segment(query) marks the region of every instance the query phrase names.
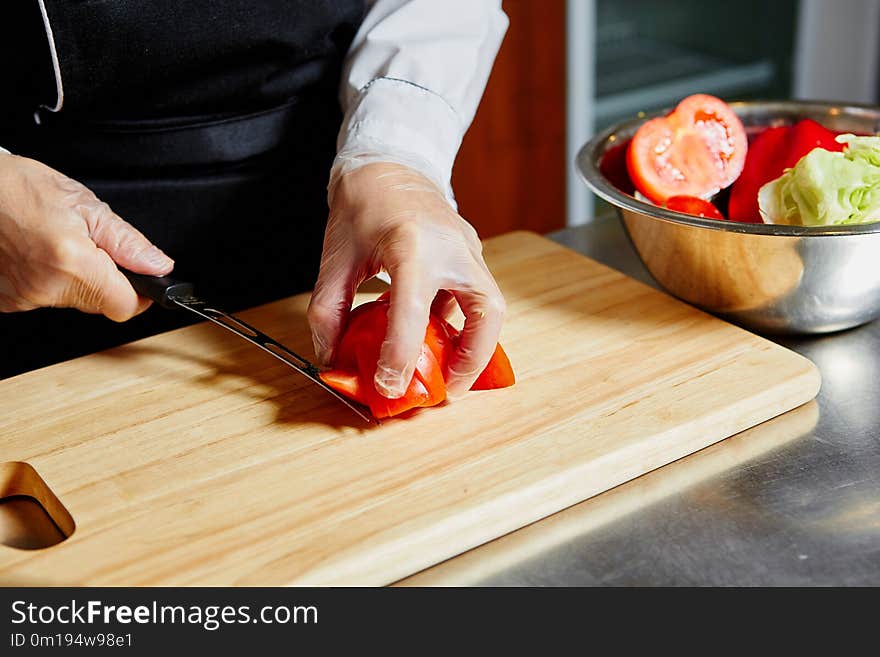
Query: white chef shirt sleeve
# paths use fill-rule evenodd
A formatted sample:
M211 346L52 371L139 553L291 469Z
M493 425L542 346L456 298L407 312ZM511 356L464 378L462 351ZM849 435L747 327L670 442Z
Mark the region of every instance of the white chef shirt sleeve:
M436 183L454 204L450 181L452 167L463 136L474 116L508 23L499 0L368 0L366 17L352 43L344 64L340 94L344 117L337 143L337 155L331 170L330 185L341 175L367 163L381 161L405 164L418 170Z

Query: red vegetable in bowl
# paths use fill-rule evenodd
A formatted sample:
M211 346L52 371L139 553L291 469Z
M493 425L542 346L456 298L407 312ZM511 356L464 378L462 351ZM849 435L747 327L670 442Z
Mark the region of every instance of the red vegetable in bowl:
M666 207L671 210L695 216L721 220L725 218L715 205L708 201L697 197L682 195L677 195L669 198L666 203Z
M600 171L615 187L627 194L633 195L635 188L628 174L626 162L627 154L631 139L610 148L605 152L599 165Z
M794 167L801 158L815 148L821 148L831 151L842 151L844 146L835 141L836 133L809 119L804 119L792 126L770 127L758 134L749 146L742 173L732 186L728 208L728 218L734 221L756 223L762 222L758 206L758 190L765 184L781 176L785 169Z
M707 199L732 183L742 171L748 146L745 131L738 117L728 105L718 98L704 94L697 94L684 98L670 115L652 119L641 125L634 136L627 151L627 167L630 178L638 191L656 204L663 206L670 196L685 195Z
M390 304L387 293L374 301L360 305L350 314L347 326L334 356L333 367L320 374L323 381L345 396L368 406L375 417L382 418L398 415L414 408L432 406L446 400L446 375L449 358L458 344L460 332L443 318L431 314L414 375L405 394L397 399L386 398L376 390L373 382L381 347L387 328L387 311ZM502 347L498 344L492 358L470 390L484 390L512 386L515 381L514 372Z

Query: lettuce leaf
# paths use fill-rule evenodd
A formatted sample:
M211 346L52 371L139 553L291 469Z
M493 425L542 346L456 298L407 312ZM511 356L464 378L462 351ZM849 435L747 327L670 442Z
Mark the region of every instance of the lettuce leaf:
M851 134L844 134L836 136L835 142L846 144L844 152L849 159L856 160L862 160L876 167L880 167L880 136L858 136Z
M836 141L847 144L843 153L833 152L818 148L812 150L781 176L761 187L758 196L760 212L765 223L813 226L866 223L880 220L880 136L865 137L846 134L838 136Z

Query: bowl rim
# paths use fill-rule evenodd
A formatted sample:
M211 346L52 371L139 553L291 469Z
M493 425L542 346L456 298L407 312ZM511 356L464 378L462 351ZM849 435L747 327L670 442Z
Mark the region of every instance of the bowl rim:
M697 217L664 208L642 201L620 190L606 178L599 168L600 157L617 141L619 133L634 133L637 127L648 120L668 114L672 108L666 108L650 113L641 113L636 117L615 124L596 134L580 148L575 159L578 172L584 182L596 195L618 208L664 221L712 230L739 233L796 237L813 236L841 236L880 232L880 221L864 224L821 226L798 226L779 224L762 224L726 221ZM758 108L772 110L776 108L782 113L800 110L809 110L836 114L872 112L880 122L880 106L875 105L832 101L753 100L728 102L729 106L739 115L737 110Z

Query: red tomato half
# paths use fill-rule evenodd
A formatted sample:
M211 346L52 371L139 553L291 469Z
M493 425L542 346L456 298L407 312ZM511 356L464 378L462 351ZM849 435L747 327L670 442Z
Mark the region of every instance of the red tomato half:
M715 219L724 220L725 218L715 205L708 201L697 197L682 195L678 195L667 198L666 207L671 210L695 216Z
M627 152L627 167L630 178L638 191L655 203L662 206L670 196L685 195L707 199L732 183L742 171L748 147L746 133L739 119L726 103L716 97L697 93L682 100L670 115L649 120L640 127L634 136Z

